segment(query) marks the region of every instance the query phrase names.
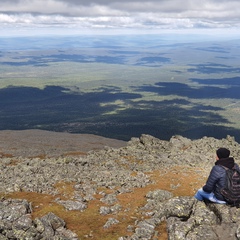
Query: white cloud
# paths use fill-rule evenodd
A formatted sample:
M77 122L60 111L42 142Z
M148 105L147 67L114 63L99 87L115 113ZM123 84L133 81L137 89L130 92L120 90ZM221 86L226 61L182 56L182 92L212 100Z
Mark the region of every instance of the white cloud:
M236 0L203 0L199 1L193 0L155 0L147 1L133 0L129 1L125 0L97 0L93 1L79 0L2 0L0 7L0 25L6 29L11 28L50 28L86 29L105 28L131 29L135 28L144 29L183 29L206 28L228 28L235 29L240 27L240 17L238 9L240 8L240 1Z

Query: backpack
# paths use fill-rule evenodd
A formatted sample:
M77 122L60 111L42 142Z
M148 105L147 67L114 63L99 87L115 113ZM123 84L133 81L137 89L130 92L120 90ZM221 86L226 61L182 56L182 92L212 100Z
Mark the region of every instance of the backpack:
M226 171L225 187L220 190L221 193L225 199L226 202L232 206L240 207L240 172L236 166L235 164L234 167L231 169L225 168L227 167L222 166Z

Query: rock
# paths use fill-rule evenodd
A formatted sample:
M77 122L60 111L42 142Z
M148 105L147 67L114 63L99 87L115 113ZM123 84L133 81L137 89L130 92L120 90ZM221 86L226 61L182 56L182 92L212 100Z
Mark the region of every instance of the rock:
M22 216L26 214L31 213L31 205L25 200L12 199L8 199L0 202L0 220L4 221L8 221L12 222L16 221Z
M100 209L100 214L103 215L111 214L115 214L120 211L122 207L118 204L115 205L110 207L105 206L101 206Z
M61 200L57 201L59 204L63 205L66 209L72 211L70 210L75 210L82 211L87 208L87 207L86 203L81 202L77 201L68 200L66 201Z
M100 214L102 215L106 215L111 213L111 211L110 207L102 206L100 208Z
M111 227L111 226L119 223L119 221L117 219L113 218L109 218L108 220L103 227L103 228L107 228Z
M164 190L158 189L153 191L147 192L149 193L145 196L149 199L151 199L155 201L159 201L161 202L165 200L169 199L173 197L173 194L171 192Z
M67 229L64 227L60 227L56 229L56 236L60 236L57 238L62 239L77 240L79 239L77 235L77 234L74 233L68 229Z
M0 201L0 239L26 239L30 240L51 239L55 239L76 240L78 239L76 234L65 228L65 222L54 214L50 213L46 215L41 218L38 218L32 221L31 216L31 206L26 200L10 199Z
M102 198L99 200L102 201L102 202L110 205L113 204L118 201L116 197L116 194L107 194Z
M183 219L179 216L174 216L170 213L171 217L167 218L169 239L186 239L190 240L195 239L214 239L219 240L230 239L234 240L236 235L238 234L238 230L239 222L235 222L232 217L232 210L229 206L219 205L212 203L205 204L204 202L196 202L196 204L192 206L191 210L191 214L187 218ZM239 209L234 210L238 212L237 214L239 217Z
M168 240L182 240L189 239L187 240L198 239L216 239L220 240L229 239L238 239L239 234L240 214L240 209L229 207L230 206L211 203L207 203L198 201L192 197L172 197L167 193L168 197L162 199L158 193L165 193L165 191L158 190L150 192L146 195L151 202L151 204L147 203L143 208L143 210L153 211L149 219L136 223L134 232L131 238L124 238L127 239L138 239L142 238L151 240L156 233L156 228L163 220L167 220Z

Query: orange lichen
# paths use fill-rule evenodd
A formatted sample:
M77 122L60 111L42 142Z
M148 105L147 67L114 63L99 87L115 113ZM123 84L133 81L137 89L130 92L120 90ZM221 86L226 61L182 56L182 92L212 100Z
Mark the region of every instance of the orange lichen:
M1 158L4 157L8 158L12 158L14 156L12 154L0 152L0 156Z
M10 166L14 166L17 165L20 161L16 159L11 159L10 163L6 165Z
M53 186L56 188L62 199L70 199L74 197L74 185L77 183L73 182L62 182L62 181L57 183Z
M36 158L41 159L41 160L46 159L47 155L46 157L46 154L40 154L35 156L31 156L28 158L32 159Z

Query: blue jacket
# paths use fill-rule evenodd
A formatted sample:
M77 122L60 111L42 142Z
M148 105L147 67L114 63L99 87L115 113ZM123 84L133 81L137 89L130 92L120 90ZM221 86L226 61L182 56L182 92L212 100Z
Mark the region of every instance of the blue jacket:
M231 169L235 166L233 165L237 165L238 170L239 168L239 166L235 163L233 158L229 157L231 158L221 159L217 161L216 160L215 166L212 168L206 183L203 187L203 189L204 191L209 193L213 192L215 194L216 198L220 200L224 200L223 196L221 195L220 191L225 185L226 171L223 166L227 167L227 168Z

